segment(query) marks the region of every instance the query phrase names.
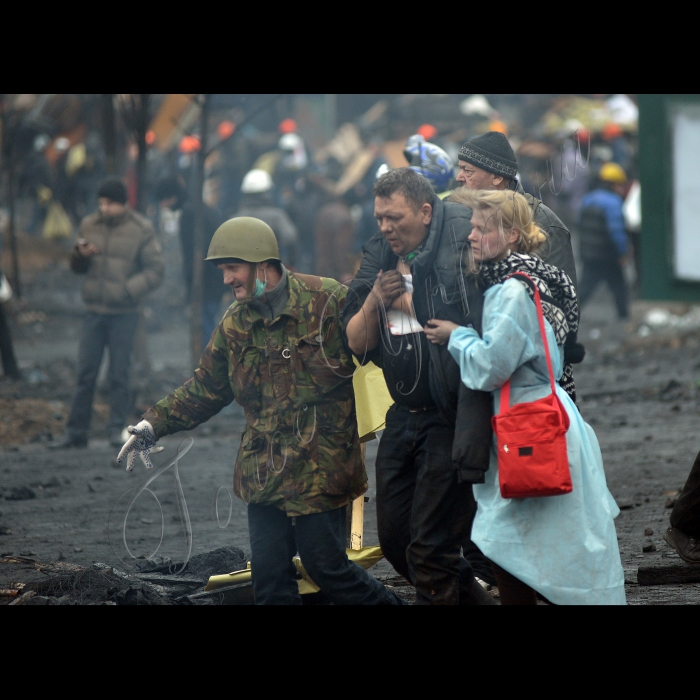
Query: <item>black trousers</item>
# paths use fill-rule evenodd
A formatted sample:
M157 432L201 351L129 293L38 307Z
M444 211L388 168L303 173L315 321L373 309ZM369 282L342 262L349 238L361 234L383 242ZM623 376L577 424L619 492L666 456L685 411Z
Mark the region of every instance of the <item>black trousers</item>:
M10 377L18 377L20 373L17 364L13 346L10 328L3 302L0 302L0 355L2 362L4 375Z
M670 520L672 526L689 536L700 538L700 452L696 457L687 480L671 513Z
M578 290L578 298L581 308L602 281L607 284L614 296L619 319L628 319L629 313L628 292L622 268L617 259L599 261L584 261L582 278Z
M296 568L292 559L298 552L307 573L335 605L401 605L406 603L359 566L348 559L346 552L346 506L330 511L291 518L283 511L275 507L248 504L248 518L251 548L251 566L255 605L302 605L296 579Z
M469 538L473 508L471 484L458 484L456 470L452 467L451 452L454 432L441 418L437 409L414 413L396 404L387 413L386 426L380 442L376 462L378 536L383 553L395 569L415 586L417 593L416 604L459 604L460 591L468 591L473 582L474 573L469 562L460 555L461 544Z
M479 548L475 545L471 539L471 529L476 513L477 505L470 488L469 493L470 506L469 513L469 535L466 539L462 541L462 551L464 558L468 561L472 568L475 576L489 584L496 585L497 583L493 570L491 562L485 557Z
M501 605L537 605L537 595L535 591L524 583L496 564L492 562L491 564L499 591L499 596Z

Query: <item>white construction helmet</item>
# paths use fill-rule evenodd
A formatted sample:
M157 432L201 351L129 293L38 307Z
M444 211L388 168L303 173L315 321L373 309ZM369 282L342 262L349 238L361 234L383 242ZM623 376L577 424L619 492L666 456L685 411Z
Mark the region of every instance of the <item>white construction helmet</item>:
M65 137L58 137L54 142L54 149L60 152L68 151L71 147L71 143L69 139Z
M273 182L271 176L267 171L260 169L253 169L246 174L242 182L241 188L241 192L245 194L265 193L271 190L273 186Z
M375 174L375 180L377 180L385 174L391 170L390 166L386 163L381 164Z
M288 133L283 135L280 139L278 143L278 149L285 151L294 151L304 144L301 137L294 133Z

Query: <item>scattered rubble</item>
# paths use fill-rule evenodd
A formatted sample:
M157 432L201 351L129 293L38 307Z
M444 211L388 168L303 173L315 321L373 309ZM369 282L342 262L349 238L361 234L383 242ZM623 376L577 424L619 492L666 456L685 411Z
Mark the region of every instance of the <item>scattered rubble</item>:
M641 586L650 586L674 584L679 584L700 583L700 566L686 563L681 560L677 559L672 562L647 566L640 566L637 573L637 583Z
M62 434L67 420L76 380L74 361L62 360L36 364L29 368L23 368L23 381L11 381L0 377L0 444L6 448L35 443L46 444ZM132 379L133 403L131 418L134 422L138 422L140 415L152 405L183 383L188 377L181 370L166 366L158 371L152 370L147 376L136 376ZM106 432L109 414L107 385L98 384L93 405L91 436L97 436ZM212 433L227 432L216 421L210 424Z
M677 314L666 308L653 308L646 313L645 320L645 324L653 331L665 330L669 329L676 330L700 330L700 306L693 306L686 312L681 314Z
M63 562L40 563L28 557L7 557L1 560L2 565L19 567L18 576L25 570L38 571L45 575L46 579L5 584L0 593L0 604L17 605L212 605L252 603L252 586L248 584L229 587L237 589L234 596L226 588L206 594L203 590L210 576L247 567L247 558L239 548L225 547L190 558L183 571L183 564L162 560L137 562L139 567L130 572L102 563L84 566Z
M7 489L9 490L3 490L3 495L6 500L28 500L36 498L36 492L30 488L25 486L24 486Z

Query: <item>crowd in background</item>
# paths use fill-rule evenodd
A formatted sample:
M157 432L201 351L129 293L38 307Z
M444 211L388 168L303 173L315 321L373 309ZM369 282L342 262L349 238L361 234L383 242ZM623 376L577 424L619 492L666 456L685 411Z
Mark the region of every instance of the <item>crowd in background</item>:
M572 231L578 255L577 221L583 197L593 187L602 164L615 162L627 173L623 200L637 179L636 106L627 95L472 95L431 114L418 96L403 96L388 106L382 101L353 120L340 125L330 139L320 139L291 114L275 123L251 121L239 129L233 119L241 116L236 110L219 110L212 113L205 166L204 198L210 209L207 216L222 221L237 215L254 215L267 221L276 233L286 258L295 269L349 280L359 265L362 246L376 231L371 188L381 168L406 166L403 145L412 134L419 134L446 153L455 167L461 143L490 130L507 134L520 163L519 178L525 191L545 201ZM96 210L96 194L100 181L108 174L107 159L98 123L73 135L37 133L17 172L19 234L69 240L83 217ZM140 208L160 229L162 209L164 182L178 183L180 201L195 201L196 159L202 145L196 127L175 137L169 150L148 148L144 181L145 203ZM120 173L127 185L130 207L138 207L136 164L138 154L134 140L125 139ZM631 251L636 251L634 221L628 227ZM419 117L437 116L432 122L419 123ZM149 130L145 143L153 143L156 134Z
M302 95L271 102L252 120L241 107L221 106L210 113L203 171L204 249L220 222L235 216L253 216L266 222L276 234L282 254L291 269L347 281L356 276L365 243L377 232L372 188L378 176L392 168L414 165L444 197L456 186L458 152L463 143L489 131L506 134L519 163L518 178L525 191L547 204L570 230L579 273L587 264L582 301L586 301L601 281L614 293L620 319L627 320L630 296L639 277L640 190L637 175L637 106L628 95L472 95L335 95L339 105L334 126L312 119ZM156 115L169 98L186 96L161 96L161 106L151 103L151 122L140 151L132 129L114 129L111 147L99 95L15 95L16 118L11 130L7 103L0 194L0 229L6 243L2 268L13 285L7 241L11 208L17 237L50 239L67 248L74 243L80 221L97 210L97 191L106 176L117 176L126 184L128 207L149 217L165 247L166 281L148 302L152 308L179 306L191 299L198 177L197 166L202 147L199 121L182 117L165 147L160 146ZM601 167L612 164L620 168L623 177L602 187L616 191L606 199L613 213L617 253L595 245L596 231L581 226L582 204L591 191L599 190ZM229 298L215 271L205 266L202 305L202 347ZM142 332L136 366L148 365ZM594 258L599 253L608 260L603 266ZM607 240L607 233L598 231L598 242ZM624 221L616 213L623 201Z

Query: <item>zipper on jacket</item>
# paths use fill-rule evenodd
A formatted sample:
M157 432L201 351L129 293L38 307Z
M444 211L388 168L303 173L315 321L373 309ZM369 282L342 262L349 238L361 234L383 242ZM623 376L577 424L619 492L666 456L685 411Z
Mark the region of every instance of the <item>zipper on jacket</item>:
M110 228L108 224L104 223L106 232L105 237L105 246L102 264L102 275L103 283L101 286L101 305L106 308L107 307L106 294L106 287L104 283L106 279L107 265L109 245L110 233Z

